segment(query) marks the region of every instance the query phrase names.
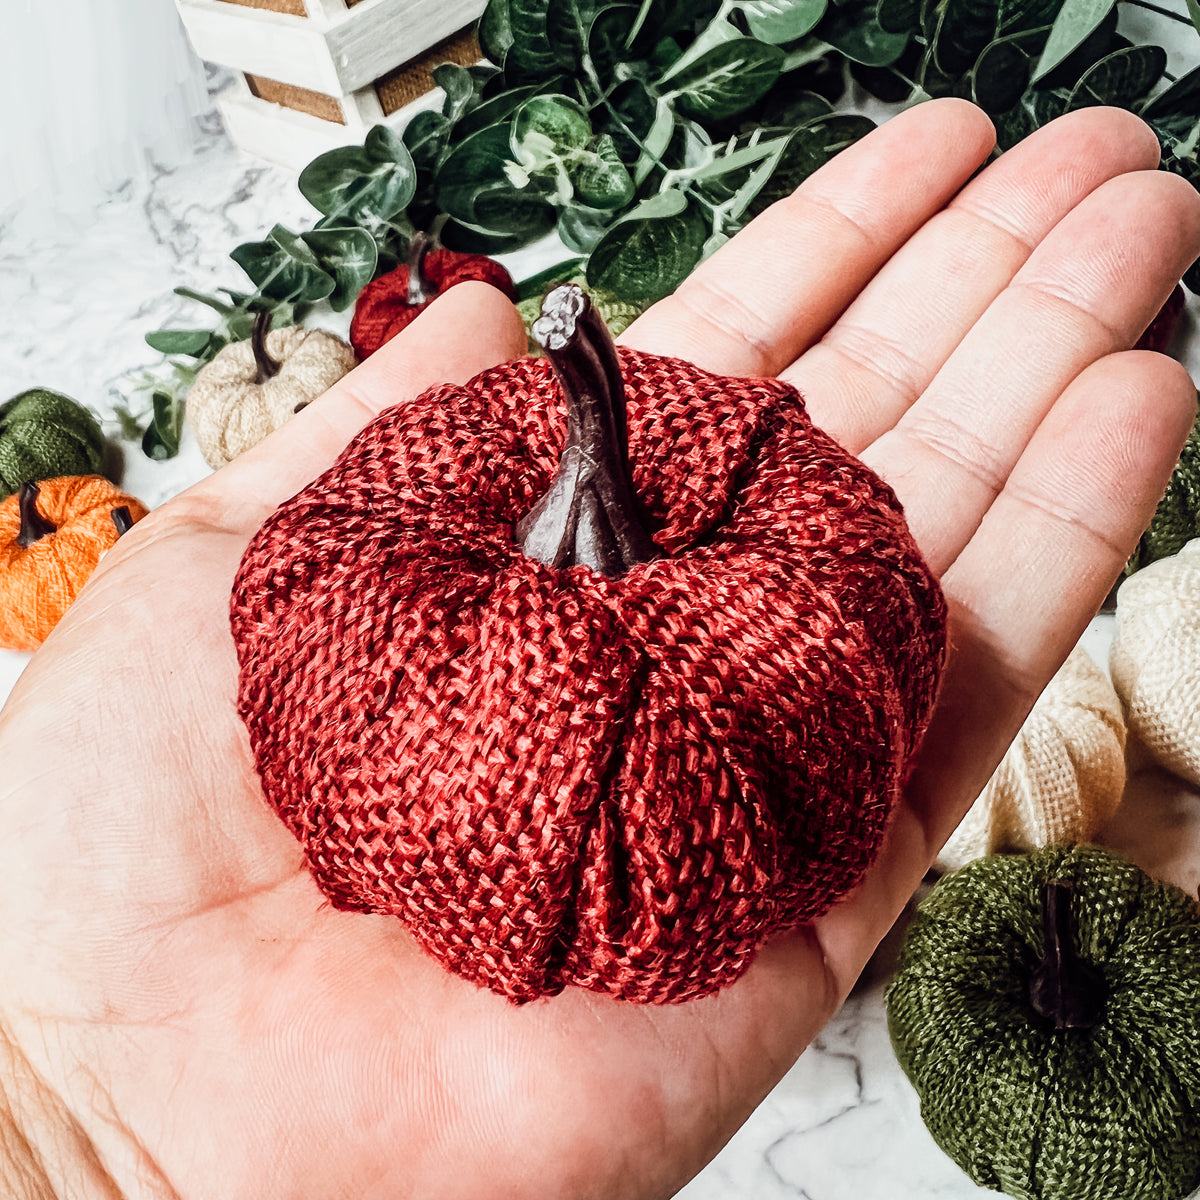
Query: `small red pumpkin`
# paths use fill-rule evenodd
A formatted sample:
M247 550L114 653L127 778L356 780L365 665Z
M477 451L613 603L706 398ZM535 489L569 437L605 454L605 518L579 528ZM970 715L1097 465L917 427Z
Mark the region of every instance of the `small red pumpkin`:
M431 238L419 233L411 241L408 265L400 266L367 285L359 295L350 330L350 341L360 359L365 359L402 330L435 298L453 286L469 280L481 280L499 289L515 302L518 296L512 278L504 267L486 256L465 254L443 249L431 249Z

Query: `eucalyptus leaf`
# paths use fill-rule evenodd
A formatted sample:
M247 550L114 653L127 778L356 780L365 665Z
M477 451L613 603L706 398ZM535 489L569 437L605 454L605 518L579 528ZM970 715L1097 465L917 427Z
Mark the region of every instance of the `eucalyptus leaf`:
M921 26L921 0L878 0L874 15L875 23L884 31L890 33L913 33Z
M1073 88L1085 72L1100 59L1127 44L1117 33L1118 11L1115 6L1109 13L1075 50L1071 51L1060 63L1035 80L1035 86L1042 89Z
M415 114L404 128L403 137L412 159L419 179L432 173L441 154L448 142L452 124L443 113L432 110L425 110Z
M751 34L759 40L772 44L779 44L794 41L807 35L819 24L827 9L828 0L740 0L737 6L744 16Z
M200 292L184 286L178 286L173 289L174 294L200 303L222 315L227 315L233 311L233 306L217 297L210 294Z
M854 4L833 7L818 29L819 36L850 60L871 67L884 67L896 62L904 52L910 36L907 32L895 33L886 31L875 22L873 5L859 1Z
M660 99L657 103L654 121L644 140L633 174L635 186L640 186L655 166L660 164L663 156L671 142L675 127L675 116L671 104Z
M677 192L665 192L650 198L607 231L593 250L589 259L586 277L590 287L609 291L628 301L653 302L673 292L700 260L709 230L703 217Z
M523 237L523 245L549 232L555 226L556 210L542 197L531 192L514 189L504 183L479 190L473 201L474 224L492 233Z
M660 87L670 81L702 59L713 50L727 43L742 39L742 32L728 19L723 9L714 20L704 28L700 35L678 56L673 58L670 65L659 77Z
M435 84L445 92L442 113L446 119L452 123L458 120L475 105L477 98L474 80L465 67L451 63L443 63L433 68L432 75Z
M154 391L152 399L153 415L143 437L142 450L149 457L157 461L163 461L174 457L178 454L182 430L184 407L183 400L162 391Z
M525 85L507 90L485 101L463 117L452 127L451 143L457 145L482 130L507 120L518 107L529 97L554 88L547 88L545 83Z
M586 262L585 258L576 256L540 271L518 282L517 287L517 297L519 302L535 297L542 297L551 285L566 281L580 274Z
M1200 31L1200 0L1187 0L1187 9L1189 17L1197 31ZM1198 290L1193 287L1192 291Z
M566 95L538 95L526 100L514 113L509 143L515 157L524 163L523 149L529 145L534 137L549 143L559 153L583 149L592 139L591 121L586 109Z
M544 0L546 9L546 22L549 41L556 54L560 67L576 69L589 45L589 32L596 17L603 7L603 0ZM635 9L630 18L626 33L636 15Z
M1008 111L1020 100L1030 81L1032 62L1030 51L1045 34L1044 28L1010 35L994 40L982 51L971 72L972 100L992 116Z
M503 61L505 73L511 82L517 84L534 82L547 79L560 71L560 64L549 37L546 0L508 0L508 12L513 42Z
M649 79L651 71L650 64L643 59L636 57L627 45L637 14L637 8L629 4L614 4L598 11L587 32L586 50L592 69L598 78L604 81L634 76Z
M330 295L335 285L333 277L323 270L317 257L298 235L277 224L264 242L246 242L234 249L230 256L254 282L260 294L271 300L295 301L312 305Z
M949 77L958 77L970 69L983 49L990 43L1009 34L1052 24L1064 0L944 0L936 33L933 58L938 70Z
M1100 26L1115 7L1117 0L1064 0L1062 7L1055 18L1047 41L1033 73L1034 81L1040 80L1062 62Z
M573 157L567 165L567 171L577 198L584 205L607 212L627 206L633 199L635 191L634 181L620 158L611 135L602 134L587 151Z
M178 330L164 329L145 334L145 341L153 349L166 355L182 355L197 357L204 353L213 337L212 330Z
M382 222L402 212L411 200L416 188L416 172L411 155L401 139L388 131L376 134L371 130L372 153L364 147L346 147L327 152L314 160L301 172L298 183L301 192L317 210L326 216L344 218L349 223L362 223L371 218ZM385 147L389 158L380 159Z
M749 216L758 215L772 203L789 195L811 174L843 150L871 132L876 126L868 117L850 114L833 114L814 121L794 131L779 156L775 169L746 209Z
M328 299L334 311L342 311L354 303L359 293L374 276L378 259L378 250L375 240L366 230L356 227L327 228L302 235L304 243L315 253L323 270L335 277L335 286Z
M613 213L583 208L579 206L572 206L559 211L556 227L559 236L567 250L583 255L589 254L596 246L606 230L613 222Z
M768 94L761 107L761 120L764 125L793 128L833 112L833 106L825 97L815 92L797 89L791 85L790 79L783 79Z
M477 26L477 36L484 56L493 63L499 64L504 62L506 54L513 45L513 36L509 8L509 0L489 0Z
M781 73L785 53L778 48L750 38L739 38L717 46L672 79L670 96L674 98L679 112L701 118L719 118L735 115L756 102L769 90Z
M1161 46L1143 45L1121 50L1107 56L1085 73L1070 95L1068 109L1100 105L1113 105L1128 107L1146 96L1161 78L1167 62L1166 52Z
M492 255L513 252L528 244L528 238L520 233L498 233L451 219L444 224L439 237L444 247L462 253ZM554 215L554 210L550 208L551 219Z
M1164 91L1140 109L1140 116L1154 127L1160 135L1164 134L1176 143L1187 139L1200 119L1200 66L1183 75Z
M437 177L436 198L441 210L454 218L469 224L479 223L474 212L474 199L482 189L508 183L506 164L513 162L509 124L498 124L479 131L467 138L452 150L440 167Z
M1036 131L1038 124L1032 112L1023 104L1019 103L1005 113L996 114L993 118L997 136L997 144L1003 152L1010 149L1024 138Z

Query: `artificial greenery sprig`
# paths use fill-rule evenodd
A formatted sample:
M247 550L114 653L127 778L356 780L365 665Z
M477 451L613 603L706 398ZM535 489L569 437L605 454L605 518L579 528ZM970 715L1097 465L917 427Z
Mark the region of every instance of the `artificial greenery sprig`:
M277 225L263 241L240 245L231 253L255 289L228 293L229 302L180 291L218 310L216 330L165 330L149 335L150 344L170 355L171 380L158 383L154 423L170 430L190 376L229 340L247 336L256 312L269 311L276 326L298 319L314 303L345 310L369 281L403 260L414 232L436 228L447 248L492 254L512 251L554 232L572 255L563 278L584 267L588 284L641 304L668 295L699 262L753 217L874 126L866 117L833 110L853 84L887 104L908 105L935 96L958 95L981 105L995 121L1001 151L1072 108L1111 103L1137 112L1153 126L1163 147L1163 167L1200 185L1200 68L1170 80L1162 46L1132 43L1117 30L1121 7L1144 7L1200 30L1200 0L1186 0L1186 15L1147 0L839 0L491 0L477 28L486 62L470 68L446 64L433 73L445 96L440 111L421 111L399 132L377 125L362 144L322 154L299 175L299 188L321 216L310 231L297 233ZM147 432L148 451L163 454L164 440ZM1200 292L1200 266L1184 282Z

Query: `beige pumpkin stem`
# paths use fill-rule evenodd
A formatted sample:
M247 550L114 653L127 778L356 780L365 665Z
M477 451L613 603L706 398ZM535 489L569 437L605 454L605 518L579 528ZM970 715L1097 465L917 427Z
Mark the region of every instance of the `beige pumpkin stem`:
M261 385L279 373L283 364L271 358L267 350L266 339L270 328L272 317L270 312L263 310L256 315L251 334L251 346L256 366L255 384Z
M434 242L434 238L424 231L417 231L409 242L407 265L408 269L408 281L407 300L408 304L415 307L426 303L436 297L438 293L436 286L426 276L424 266L426 257Z
M43 538L57 531L57 527L49 521L38 511L36 503L40 490L36 483L29 481L22 483L19 491L18 502L20 517L20 528L16 541L21 548L27 549Z

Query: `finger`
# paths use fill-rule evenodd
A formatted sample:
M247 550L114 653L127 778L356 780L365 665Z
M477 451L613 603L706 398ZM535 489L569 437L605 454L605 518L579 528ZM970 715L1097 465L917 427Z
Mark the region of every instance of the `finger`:
M730 375L775 375L819 337L903 242L953 196L993 149L994 131L982 111L960 100L943 99L906 110L817 170L792 194L765 211L683 282L673 295L655 305L629 328L621 340L633 346L686 358L707 369Z
M327 469L358 430L385 408L411 400L435 383L463 383L483 370L524 353L527 345L523 324L512 303L500 291L480 282L463 282L445 292L399 334L262 443L181 495L180 500L192 506L217 505L222 513L234 512L238 519L256 528L268 513Z
M1160 156L1157 138L1145 123L1122 109L1088 108L1064 116L1018 144L971 181L946 209L929 220L890 261L824 337L781 375L805 395L812 419L855 454L892 427L921 394L961 340L1056 224L1100 184L1125 172L1154 169Z
M870 876L849 900L815 924L843 995L913 891L938 850L985 784L1042 689L1067 656L1103 600L1152 515L1196 414L1196 389L1181 366L1163 355L1128 351L1105 358L1088 368L1069 388L1041 426L973 538L942 580L950 607L950 656L940 698L893 826Z
M1200 197L1186 181L1161 171L1120 175L1095 191L1060 222L972 329L919 400L892 429L864 451L861 458L896 488L914 535L934 570L941 575L965 546L1043 417L1068 385L1090 362L1134 343L1188 265L1200 254Z

